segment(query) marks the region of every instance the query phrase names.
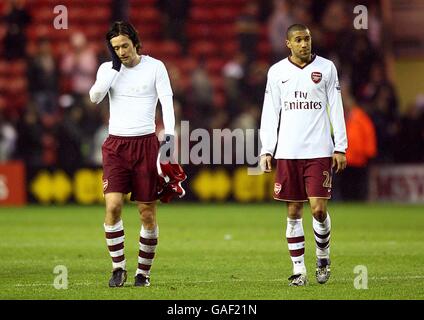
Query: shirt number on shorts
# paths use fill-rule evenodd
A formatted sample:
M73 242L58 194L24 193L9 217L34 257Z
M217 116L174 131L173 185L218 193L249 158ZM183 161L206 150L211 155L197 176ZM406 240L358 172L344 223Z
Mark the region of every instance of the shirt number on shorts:
M332 178L331 174L327 171L323 171L323 175L325 176L325 179L323 183L323 187L326 188L331 188L332 186Z

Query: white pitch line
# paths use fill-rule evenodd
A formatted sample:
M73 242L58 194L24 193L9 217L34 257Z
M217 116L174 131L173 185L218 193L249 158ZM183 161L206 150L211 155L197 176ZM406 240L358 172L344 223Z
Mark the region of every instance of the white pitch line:
M164 284L168 285L177 284L194 284L211 283L234 282L270 282L285 282L285 279L269 279L257 280L235 279L230 279L226 280L216 280L218 281L210 280L189 281L167 282L160 281L154 283L162 285ZM424 279L424 275L416 275L418 276L394 277L368 277L369 280L405 280L420 279ZM31 284L15 284L15 287L33 287L52 286L53 288L53 283L33 283ZM89 286L99 284L92 282L74 282L76 283L69 282L67 286ZM351 282L355 279L341 278L337 278L333 277L329 282Z

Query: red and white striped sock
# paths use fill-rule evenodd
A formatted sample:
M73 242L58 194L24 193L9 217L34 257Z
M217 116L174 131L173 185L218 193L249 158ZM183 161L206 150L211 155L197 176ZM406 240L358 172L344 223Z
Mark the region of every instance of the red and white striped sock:
M112 259L112 264L113 270L120 268L126 270L126 262L124 252L124 242L125 238L123 225L123 221L121 220L114 225L110 226L105 224L104 225L106 240L110 255Z
M287 224L286 235L288 246L289 251L293 265L293 274L306 274L306 267L304 261L305 243L304 232L303 228L302 219L293 219L287 218Z
M316 255L318 259L328 259L330 254L330 241L331 221L330 216L327 211L327 218L322 222L320 222L313 217L313 227L316 245Z
M144 228L144 226L141 227L139 244L140 246L139 250L138 263L138 267L135 275L142 274L145 276L150 276L150 271L153 261L155 254L156 247L158 242L159 229L157 225L154 229L150 230Z

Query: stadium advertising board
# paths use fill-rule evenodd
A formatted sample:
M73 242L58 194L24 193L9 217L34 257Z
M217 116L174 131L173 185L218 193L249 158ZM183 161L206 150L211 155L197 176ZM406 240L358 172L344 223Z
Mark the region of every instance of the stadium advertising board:
M68 169L50 168L26 168L21 162L11 162L0 165L0 205L23 205L27 202L45 204L53 203L58 204L74 203L86 205L103 203L102 169L97 167ZM229 166L223 165L217 167L201 166L184 166L189 178L184 184L187 194L181 201L222 202L228 201L245 202L257 202L272 200L274 187L274 174L248 175L246 166ZM371 168L369 182L369 201L415 203L424 203L424 165L394 165L392 166L376 166Z
M369 200L374 201L402 202L411 203L424 203L424 165L410 165L376 166L371 169L369 183L370 187Z
M258 202L272 199L273 191L274 175L270 174L254 175L248 175L246 166L223 166L218 167L198 166L185 166L184 168L189 178L183 183L188 194L181 200L212 202L234 201L241 202ZM41 168L28 168L27 183L29 202L44 204L56 203L61 204L72 202L86 205L103 203L102 168L53 169Z
M14 161L10 162L0 163L0 205L22 205L26 204L27 199L26 195L25 180L25 167L23 163L19 161Z

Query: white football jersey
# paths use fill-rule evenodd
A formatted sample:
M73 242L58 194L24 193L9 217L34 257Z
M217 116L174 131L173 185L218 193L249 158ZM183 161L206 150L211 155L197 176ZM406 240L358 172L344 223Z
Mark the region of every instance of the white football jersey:
M277 159L307 159L333 156L333 151L345 152L347 148L347 140L343 108L340 87L336 67L330 60L314 55L310 63L302 67L297 66L288 58L282 60L275 64L269 69L261 119L260 135L262 146L261 155L268 153L272 155ZM331 135L331 126L333 127L334 143Z
M100 103L107 94L109 95L110 107L109 130L109 134L120 136L136 136L154 133L156 128L155 123L156 106L159 98L162 108L163 119L165 130L165 134L174 134L175 121L172 97L173 93L171 87L167 71L164 65L161 61L142 54L140 63L133 67L127 68L122 64L120 71L118 72L112 68L112 62L105 62L99 68L97 75L96 82L90 90L90 98L93 103Z

